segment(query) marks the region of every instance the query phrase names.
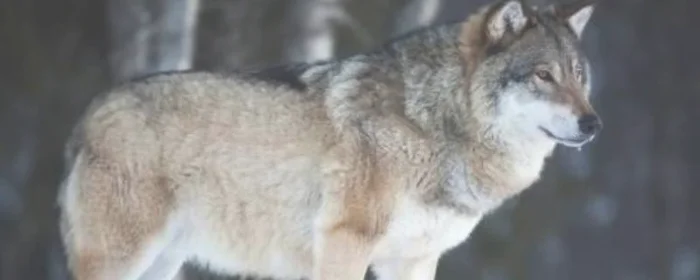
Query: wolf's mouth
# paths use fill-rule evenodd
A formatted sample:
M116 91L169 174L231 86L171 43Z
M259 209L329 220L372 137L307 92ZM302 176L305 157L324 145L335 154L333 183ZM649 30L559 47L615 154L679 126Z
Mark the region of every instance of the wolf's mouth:
M594 137L591 136L582 136L574 138L564 138L558 137L555 135L550 131L540 126L540 130L548 137L563 145L571 147L580 147L587 143L588 142Z

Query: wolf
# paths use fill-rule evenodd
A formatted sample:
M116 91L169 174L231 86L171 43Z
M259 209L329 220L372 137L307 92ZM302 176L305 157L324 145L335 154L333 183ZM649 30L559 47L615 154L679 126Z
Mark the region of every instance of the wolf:
M222 72L188 71L157 74L118 85L95 98L76 125L66 148L67 171L58 200L61 208L61 233L72 274L77 280L112 279L172 279L184 263L198 264L220 274L268 277L279 279L360 280L371 270L379 279L434 279L440 256L465 241L480 220L539 179L541 170L557 144L578 148L590 142L602 129L602 121L590 103L591 66L579 43L596 3L581 2L538 9L515 0L490 3L464 20L415 30L367 52L339 59L263 69Z

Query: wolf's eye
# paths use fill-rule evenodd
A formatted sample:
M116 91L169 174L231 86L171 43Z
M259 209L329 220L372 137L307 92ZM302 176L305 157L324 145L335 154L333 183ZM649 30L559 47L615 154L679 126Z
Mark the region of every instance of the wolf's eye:
M576 65L574 69L574 74L577 80L580 81L582 80L583 73L583 69L580 64L578 65Z
M545 70L537 70L535 73L536 76L540 79L547 82L554 82L553 76L552 75L549 71Z

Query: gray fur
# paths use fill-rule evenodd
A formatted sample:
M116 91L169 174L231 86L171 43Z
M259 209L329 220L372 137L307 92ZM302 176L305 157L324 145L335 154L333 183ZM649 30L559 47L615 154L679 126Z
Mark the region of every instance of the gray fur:
M397 38L371 52L337 60L222 73L190 72L163 73L124 83L95 99L74 131L65 155L71 169L59 197L62 208L61 232L76 279L132 279L142 275L171 275L187 259L223 272L297 278L360 280L371 263L382 279L428 279L433 277L441 254L465 240L482 217L535 182L556 144L578 147L589 142L601 126L588 99L590 84L588 61L578 45L579 34L568 25L570 15L551 10L532 10L512 0L489 5L465 21L421 29Z

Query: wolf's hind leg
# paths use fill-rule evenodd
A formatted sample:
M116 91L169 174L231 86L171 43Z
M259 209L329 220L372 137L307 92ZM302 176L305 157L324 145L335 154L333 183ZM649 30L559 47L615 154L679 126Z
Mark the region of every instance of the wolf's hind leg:
M131 255L121 255L108 252L108 250L88 252L84 250L76 253L71 258L73 275L76 280L102 280L113 279L128 280L147 279L140 277L156 259L147 252Z
M63 214L62 221L62 232L71 271L76 280L94 280L139 279L173 240L176 226L173 211L174 196L163 178L148 176L132 170L124 170L123 166L113 165L97 157L89 162L79 159L67 181L61 202Z

